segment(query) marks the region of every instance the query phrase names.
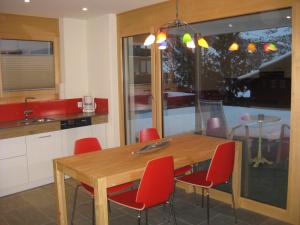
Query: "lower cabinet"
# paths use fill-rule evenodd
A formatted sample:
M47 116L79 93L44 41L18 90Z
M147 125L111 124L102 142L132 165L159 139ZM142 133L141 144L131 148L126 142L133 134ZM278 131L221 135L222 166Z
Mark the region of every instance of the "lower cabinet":
M57 158L62 156L62 140L61 131L52 132L26 136L27 153L28 165L29 178L29 182L38 181L38 180L52 178L53 176L53 159Z
M6 159L1 159L0 162L0 197L2 191L6 191L6 189L16 188L17 187L21 185L25 185L28 184L27 160L26 156L17 156L19 157L15 157Z
M97 124L94 125L51 132L31 135L14 138L4 139L0 140L0 197L46 184L53 181L53 159L73 154L74 144L75 140L86 137L97 137L101 143L102 148L107 148L106 129L106 124Z

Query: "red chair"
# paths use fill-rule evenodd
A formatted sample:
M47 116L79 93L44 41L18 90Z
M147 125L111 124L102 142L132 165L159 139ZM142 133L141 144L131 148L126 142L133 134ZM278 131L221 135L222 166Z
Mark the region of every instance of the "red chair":
M195 187L200 187L204 190L206 190L207 200L207 221L209 225L209 192L210 188L214 187L220 184L230 183L230 179L232 175L234 165L235 151L235 142L231 141L220 145L216 149L208 170L206 171L198 171L188 175L176 178L177 181L192 185ZM232 205L234 210L235 218L235 222L237 222L237 218L236 214L234 197L233 192L232 185L231 183L232 201Z
M97 138L93 137L88 137L90 138L84 138L76 140L75 145L74 151L74 155L82 154L96 151L100 151L102 148ZM84 183L81 183L75 188L74 201L72 214L71 223L73 225L76 206L78 189L82 186L90 195L94 200L94 188ZM132 186L134 182L129 182L124 184L123 184L112 187L107 189L108 196L109 195L113 194L116 192L123 190ZM94 209L95 205L93 200L93 225L94 223Z
M148 162L147 164L138 189L132 190L108 197L109 201L110 201L128 208L130 208L138 211L138 224L141 225L141 212L145 210L146 225L148 225L148 209L162 204L168 204L170 207L170 217L172 216L176 225L176 220L172 203L169 201L174 191L174 165L172 156L167 156L161 158L155 159Z
M139 136L140 143L153 140L157 140L161 138L160 137L156 128L145 128L140 131ZM174 172L175 177L183 175L188 172L191 171L192 171L192 166L188 165L189 166L186 166L176 169Z

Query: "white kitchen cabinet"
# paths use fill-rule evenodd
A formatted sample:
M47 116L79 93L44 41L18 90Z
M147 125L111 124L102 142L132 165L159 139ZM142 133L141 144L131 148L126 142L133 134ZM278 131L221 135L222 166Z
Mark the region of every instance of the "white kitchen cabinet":
M97 137L100 142L103 149L107 148L108 147L107 144L107 125L105 124L96 124L91 126L92 130L92 135L93 137Z
M75 128L67 129L61 131L62 135L63 143L63 154L66 156L73 155L74 148L74 144L77 139L85 138L87 137L91 137L92 135L92 130L91 126L82 126L84 127L79 127Z
M4 139L0 140L0 159L4 159L11 158L13 157L26 155L26 145L25 138L24 136L22 137L12 138Z
M20 185L28 184L27 158L26 157L26 148L25 137L18 137L16 138L12 138L0 140L0 193L7 189L14 188Z
M53 178L53 159L57 158L62 156L62 140L61 131L50 132L26 136L27 154L28 164L29 178L29 182L33 182L41 180Z
M28 183L27 159L26 156L17 156L19 157L15 157L6 159L1 159L0 162L0 197L2 192L2 191L6 191L7 189L16 188L17 186L24 185Z

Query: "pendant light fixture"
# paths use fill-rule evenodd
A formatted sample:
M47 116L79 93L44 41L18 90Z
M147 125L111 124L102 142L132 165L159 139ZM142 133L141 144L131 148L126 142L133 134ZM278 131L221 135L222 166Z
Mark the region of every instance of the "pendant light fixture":
M169 29L177 29L180 33L184 33L183 34L181 38L182 42L189 48L195 48L196 46L192 34L197 34L197 44L201 47L205 48L209 48L209 46L207 42L201 34L197 33L197 31L191 26L186 22L180 19L179 18L179 0L176 0L176 19L163 25L158 29L158 33L157 35L153 34L150 34L145 40L144 45L146 46L150 46L155 43L159 44L159 49L163 50L167 48L168 38L168 33L167 33Z

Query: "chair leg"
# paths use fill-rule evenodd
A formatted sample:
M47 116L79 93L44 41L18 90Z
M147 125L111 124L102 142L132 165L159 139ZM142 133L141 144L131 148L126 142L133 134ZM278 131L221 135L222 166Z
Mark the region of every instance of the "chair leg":
M95 225L95 201L93 197L92 208L92 224Z
M210 203L209 205L210 201L210 196L208 188L206 191L207 193L206 192L207 198L207 224L210 224L210 217L209 219L210 215Z
M148 209L145 209L145 224L148 225Z
M75 189L74 198L72 210L71 221L71 225L75 224L74 223L74 219L76 207L77 201L78 190L81 185L77 185Z
M173 217L174 224L177 225L177 222L175 213L173 201L171 200L169 204L170 212L170 219Z
M204 206L204 188L202 188L202 209Z
M197 187L193 186L193 192L195 204L196 205L198 206L197 195L196 188Z
M231 185L231 189L232 201L232 205L234 213L235 221L236 224L237 222L237 216L235 204L234 194L233 189L233 185L231 181L230 187Z
M138 225L141 225L141 211L138 211L137 221Z

